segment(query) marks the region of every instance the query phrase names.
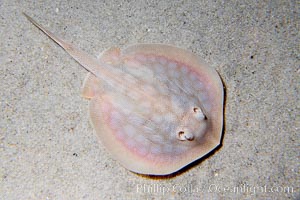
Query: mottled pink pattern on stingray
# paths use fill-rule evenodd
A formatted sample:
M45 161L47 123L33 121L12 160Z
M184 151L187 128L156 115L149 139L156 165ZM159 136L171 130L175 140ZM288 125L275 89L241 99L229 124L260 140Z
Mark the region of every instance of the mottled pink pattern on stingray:
M115 68L123 71L122 80L129 87L119 87L117 92L108 86L101 93L108 96L101 101L108 103L109 111L99 110L97 118L92 116L92 120L100 139L116 159L120 161L127 168L139 173L150 174L168 174L181 168L204 155L217 146L220 141L222 126L222 112L223 92L221 82L216 72L204 65L191 53L174 47L163 45L136 45L120 52L119 60ZM92 84L88 83L97 78L90 74L87 79L85 88L89 90L100 90ZM112 63L109 58L109 53L119 51L116 47L115 51L104 52L106 63ZM164 52L172 52L181 54L176 56ZM100 124L101 113L104 119ZM188 59L191 63L186 63L184 58ZM159 49L164 49L163 53L159 53ZM111 141L107 142L108 138L115 138ZM96 84L104 86L104 82ZM96 111L96 107L90 109Z

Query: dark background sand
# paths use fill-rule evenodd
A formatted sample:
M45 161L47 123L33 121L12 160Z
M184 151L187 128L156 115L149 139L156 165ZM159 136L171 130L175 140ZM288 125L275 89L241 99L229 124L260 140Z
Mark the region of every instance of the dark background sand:
M17 199L188 199L299 199L299 31L299 5L294 1L277 0L273 1L204 1L75 1L29 1L1 0L0 5L0 95L0 199L6 200ZM98 142L88 119L88 101L80 97L80 88L86 73L70 56L44 35L23 16L21 12L26 12L46 27L95 56L112 45L122 47L135 43L162 43L171 44L191 50L200 56L219 72L226 85L227 93L225 108L225 132L222 146L212 155L174 177L165 179L152 179L136 175L121 167Z

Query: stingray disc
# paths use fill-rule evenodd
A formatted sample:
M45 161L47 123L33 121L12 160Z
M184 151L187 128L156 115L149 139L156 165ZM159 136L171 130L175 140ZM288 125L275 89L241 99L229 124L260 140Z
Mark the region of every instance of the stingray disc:
M112 156L128 169L134 172L144 174L163 175L173 173L205 155L219 145L221 137L223 120L223 85L216 71L208 66L195 55L185 50L171 46L159 44L141 44L128 47L122 51L117 48L112 48L104 52L99 60L110 65L113 77L98 77L92 74L88 74L83 87L83 96L91 99L90 106L91 121L100 139Z

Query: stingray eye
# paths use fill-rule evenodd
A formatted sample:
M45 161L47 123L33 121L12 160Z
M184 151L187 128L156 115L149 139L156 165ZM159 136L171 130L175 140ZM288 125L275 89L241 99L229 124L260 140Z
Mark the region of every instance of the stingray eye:
M202 120L207 119L207 118L202 111L201 108L197 107L194 107L193 110L194 113L196 118L200 120Z
M191 141L194 139L194 135L193 134L186 131L179 131L177 137L179 140L184 141L186 140Z

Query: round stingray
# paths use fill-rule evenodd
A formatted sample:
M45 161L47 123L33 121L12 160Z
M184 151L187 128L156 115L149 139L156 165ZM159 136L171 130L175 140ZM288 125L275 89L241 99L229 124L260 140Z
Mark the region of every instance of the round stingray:
M216 71L205 64L194 54L185 50L171 46L156 44L143 44L130 46L122 51L118 48L112 48L104 52L99 59L96 59L55 35L40 25L29 16L24 14L32 23L63 48L89 72L83 86L82 95L86 98L91 99L90 106L90 114L92 123L99 138L113 157L125 167L134 172L143 174L164 175L175 172L194 161L202 157L219 145L221 137L223 122L223 88L221 80Z
M223 120L223 85L216 71L209 67L191 52L171 46L158 44L141 44L128 47L122 51L117 48L112 48L104 52L99 59L104 63L111 73L107 76L97 77L89 72L83 87L83 96L90 99L90 113L92 123L100 140L115 159L128 169L134 172L142 174L163 175L175 172L205 155L219 145L221 137Z

